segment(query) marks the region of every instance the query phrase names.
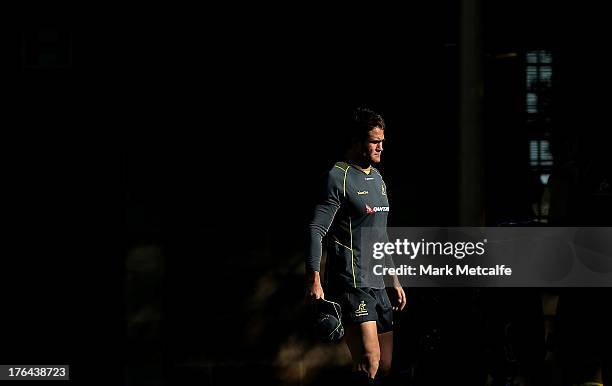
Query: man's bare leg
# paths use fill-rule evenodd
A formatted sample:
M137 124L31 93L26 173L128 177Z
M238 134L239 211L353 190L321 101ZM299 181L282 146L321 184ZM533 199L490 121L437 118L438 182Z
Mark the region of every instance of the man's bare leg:
M345 326L345 338L352 357L354 371L367 374L368 378L372 380L374 379L379 368L381 354L377 331L377 326L375 321L370 321L359 324Z

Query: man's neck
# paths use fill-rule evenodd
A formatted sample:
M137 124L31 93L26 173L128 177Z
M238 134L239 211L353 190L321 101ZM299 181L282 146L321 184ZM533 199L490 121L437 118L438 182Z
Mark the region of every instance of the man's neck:
M347 162L356 168L367 174L369 174L372 168L370 162L369 162L365 160L357 160L349 158Z
M366 167L363 166L358 164L353 164L355 167L364 172L368 174L371 170L371 165L369 165Z

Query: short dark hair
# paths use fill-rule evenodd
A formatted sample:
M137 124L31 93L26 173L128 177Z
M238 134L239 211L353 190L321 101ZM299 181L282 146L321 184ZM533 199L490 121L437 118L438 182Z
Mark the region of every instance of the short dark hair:
M352 121L350 129L351 135L351 139L356 139L361 140L365 139L370 131L375 128L378 127L383 130L385 129L385 125L383 117L379 114L368 108L364 107L358 107L353 112Z

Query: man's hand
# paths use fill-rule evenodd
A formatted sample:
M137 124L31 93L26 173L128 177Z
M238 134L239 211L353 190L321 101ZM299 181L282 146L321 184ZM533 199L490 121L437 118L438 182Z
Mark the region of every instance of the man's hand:
M390 294L391 292L391 301L393 308L394 311L399 311L403 310L406 304L406 296L404 291L402 287L398 285L389 290Z
M315 271L307 275L307 292L306 296L308 301L312 301L320 299L324 299L324 292L320 280L319 271Z

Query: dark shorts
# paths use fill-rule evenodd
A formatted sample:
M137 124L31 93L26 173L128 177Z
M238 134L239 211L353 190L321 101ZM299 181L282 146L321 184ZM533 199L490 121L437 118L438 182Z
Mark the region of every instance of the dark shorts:
M339 303L342 309L342 320L345 325L354 324L359 324L368 321L376 321L378 334L385 333L393 330L393 312L391 304L385 289L365 288L354 288L350 287L343 290L326 293L326 299Z

